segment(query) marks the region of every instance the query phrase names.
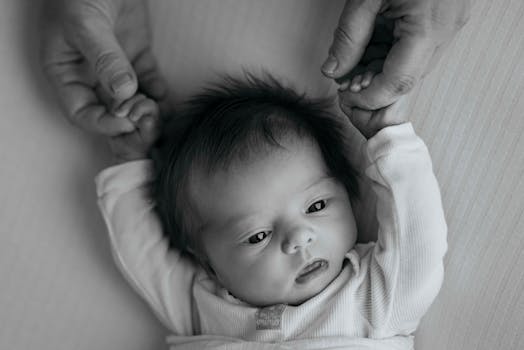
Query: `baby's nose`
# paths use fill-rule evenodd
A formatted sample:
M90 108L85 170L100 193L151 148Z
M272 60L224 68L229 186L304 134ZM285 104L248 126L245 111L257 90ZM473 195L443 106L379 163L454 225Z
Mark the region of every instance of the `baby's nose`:
M285 238L282 243L282 251L287 254L294 254L312 244L316 240L316 236L313 230L309 228L305 227L295 227L288 231Z

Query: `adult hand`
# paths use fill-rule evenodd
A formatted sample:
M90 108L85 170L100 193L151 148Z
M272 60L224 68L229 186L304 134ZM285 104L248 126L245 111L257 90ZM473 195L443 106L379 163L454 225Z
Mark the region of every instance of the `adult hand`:
M328 57L321 68L324 74L341 82L357 78L356 88L347 89L348 83L344 84L342 93L346 108L357 107L362 110L376 110L389 105L411 90L416 83L435 65L443 50L458 31L467 21L470 7L469 0L347 0L340 19ZM359 86L360 80L366 83Z
M116 135L134 130L134 124L126 118L118 117L111 113L109 106L117 106L123 101L134 95L138 89L155 100L160 100L166 95L166 86L160 77L150 46L151 41L147 9L145 0L52 0L47 2L46 21L42 51L42 66L70 120L82 128L104 135Z

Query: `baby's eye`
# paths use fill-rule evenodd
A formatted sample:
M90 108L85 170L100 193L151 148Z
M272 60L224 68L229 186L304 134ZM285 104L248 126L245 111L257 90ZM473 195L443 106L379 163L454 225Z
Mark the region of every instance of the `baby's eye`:
M321 210L325 208L326 207L326 203L325 200L319 200L314 203L307 209L307 213L313 213Z
M252 236L248 238L247 242L250 244L257 244L265 240L271 233L271 231L261 231Z

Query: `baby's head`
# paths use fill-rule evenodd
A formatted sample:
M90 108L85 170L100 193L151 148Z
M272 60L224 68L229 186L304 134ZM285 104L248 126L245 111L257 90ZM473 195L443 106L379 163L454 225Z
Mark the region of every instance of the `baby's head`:
M269 76L261 80L248 75L244 81L227 78L223 84L207 90L190 101L186 110L167 125L154 153L156 176L153 193L164 229L175 247L192 255L234 296L252 305L263 306L281 303L297 305L319 293L340 273L345 255L355 244L357 233L350 200L358 195L356 174L346 156L347 149L341 119L330 113L327 101L310 100L281 85Z

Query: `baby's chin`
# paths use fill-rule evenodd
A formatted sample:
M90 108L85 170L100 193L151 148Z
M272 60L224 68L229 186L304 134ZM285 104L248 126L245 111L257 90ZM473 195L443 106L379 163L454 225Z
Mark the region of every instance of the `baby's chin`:
M308 301L313 298L324 290L325 287L322 288L322 289L316 292L310 293L310 295L305 296L296 298L293 300L291 300L285 304L292 306L298 306Z
M332 278L327 277L326 279L307 286L293 285L285 295L275 296L266 296L238 298L250 305L257 307L267 307L275 305L282 304L293 306L298 306L313 298L322 292L336 277Z
M306 296L283 298L263 299L259 299L243 300L243 301L252 306L260 308L268 307L281 304L293 306L298 306L306 302L318 294L320 293L319 292Z
M245 303L255 307L266 307L281 304L293 306L298 306L310 300L325 290L333 281L337 279L343 268L345 259L341 258L339 262L335 259L331 259L327 264L328 267L320 273L310 272L314 270L307 271L312 274L307 277L300 276L279 287L274 286L273 290L265 291L269 293L264 293L264 286L256 286L256 283L247 283L239 289L238 286L224 286L234 297ZM242 288L247 284L255 287L249 290Z
M313 298L325 290L339 275L342 270L342 264L338 264L334 266L332 264L324 275L317 279L313 279L308 283L304 285L295 282L293 297L286 303L293 306L297 306L304 303Z

